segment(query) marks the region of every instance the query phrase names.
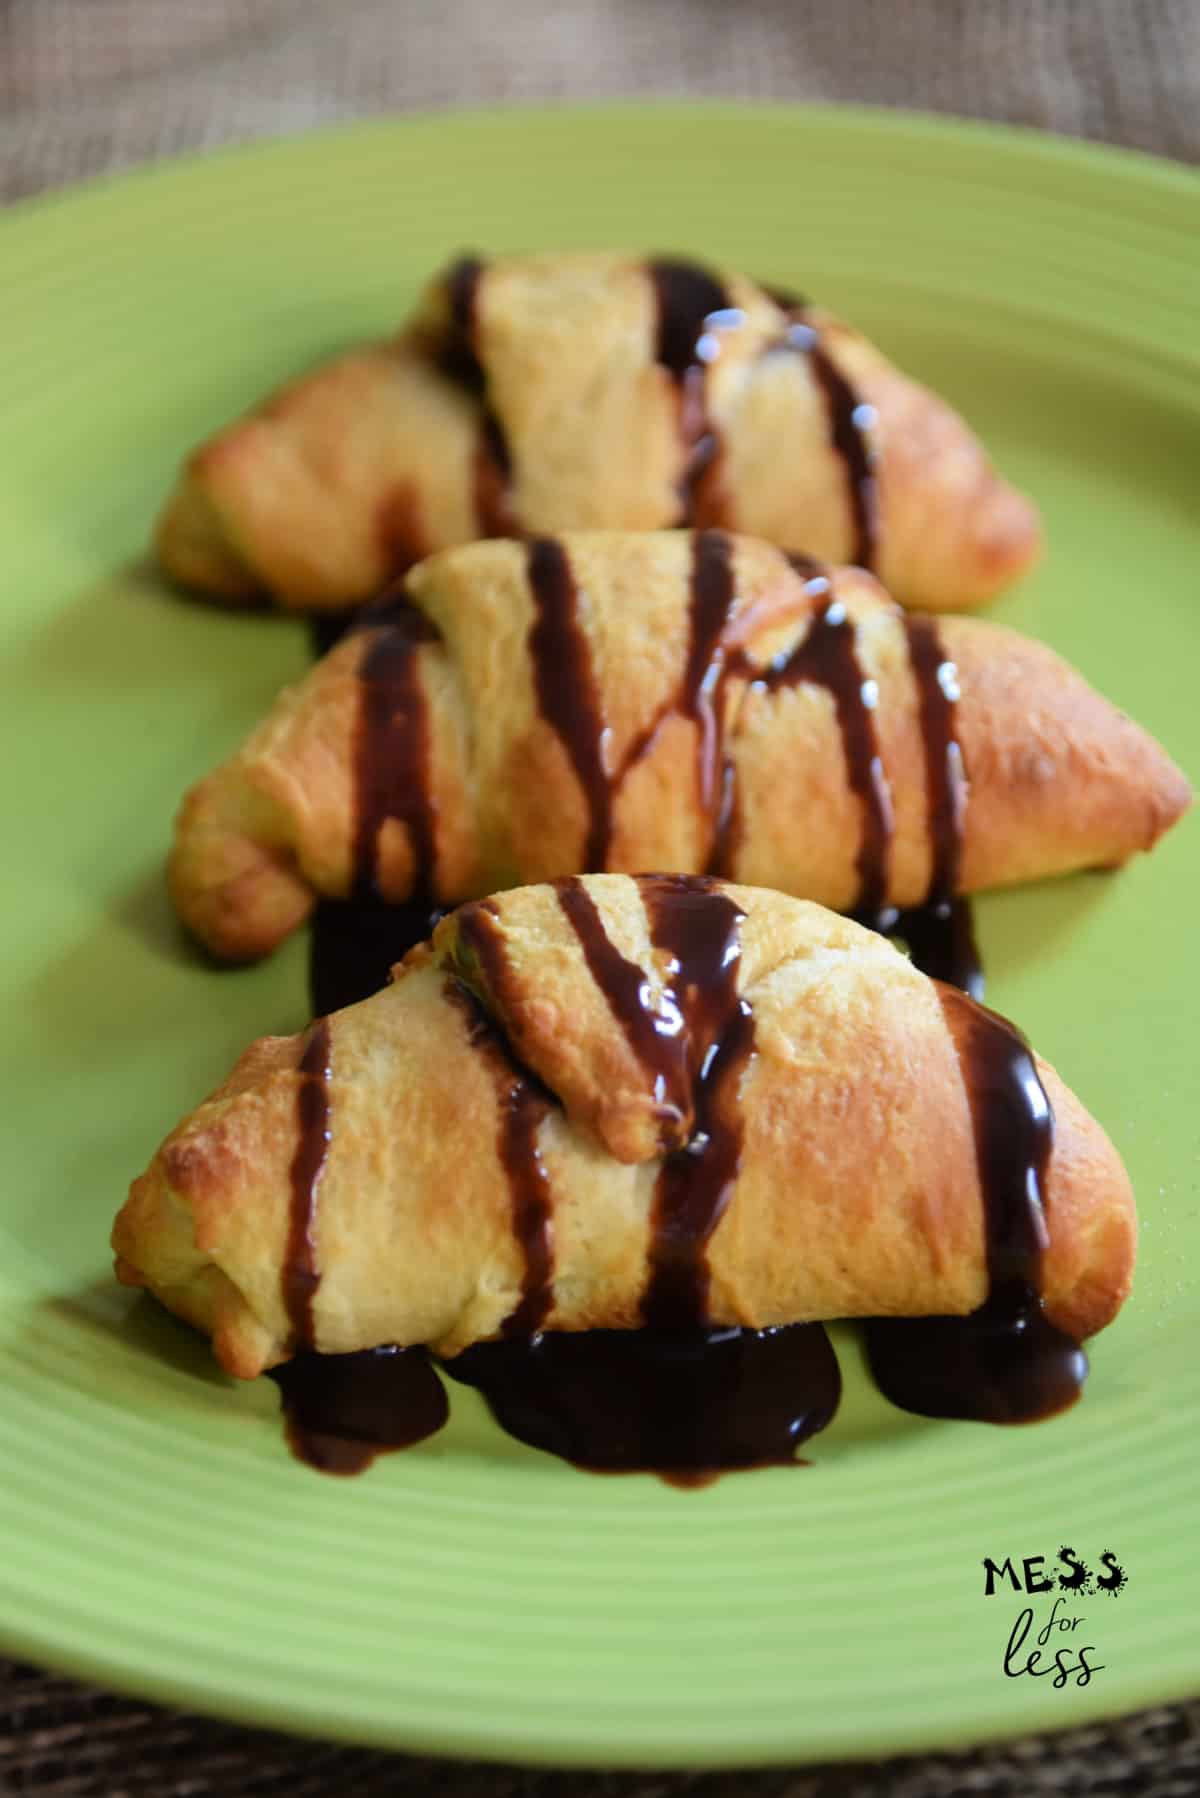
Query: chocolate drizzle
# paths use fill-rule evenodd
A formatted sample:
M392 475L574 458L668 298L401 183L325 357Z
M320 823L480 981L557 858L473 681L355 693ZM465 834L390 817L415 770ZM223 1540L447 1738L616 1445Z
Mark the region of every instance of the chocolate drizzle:
M654 875L639 880L655 946L666 953L669 986L656 1000L644 971L617 950L584 883L575 879L558 884L559 904L575 931L592 974L652 1081L652 1090L674 1126L691 1125L687 1143L664 1158L654 1196L642 1330L537 1334L519 1311L499 1343L478 1343L443 1365L453 1377L480 1388L500 1425L523 1441L596 1471L654 1470L678 1484L700 1484L725 1468L792 1462L797 1444L829 1423L840 1397L840 1374L828 1338L819 1324L756 1332L705 1328L709 1277L704 1251L734 1188L743 1142L738 1087L753 1048L753 1013L737 995L741 910L704 881ZM485 904L464 909L466 944L490 993L511 993L511 976L495 916ZM527 1155L519 1178L529 1179Z
M936 622L932 618L907 616L904 621L913 673L918 689L921 728L925 755L929 826L934 851L929 897L932 902L952 897L958 888L967 795L966 772L956 730L956 709L960 694L956 667L944 652Z
M676 711L694 720L698 731L698 785L702 810L711 817L717 800L717 773L722 761L720 702L726 656L726 633L736 598L730 538L719 530L706 530L693 535L689 651Z
M677 1143L691 1113L690 1082L684 1021L674 993L668 989L656 997L644 969L624 957L609 938L598 910L582 881L575 877L557 884L558 900L579 941L590 972L650 1081L653 1098L661 1120L664 1145Z
M875 456L866 431L874 418L873 409L862 403L853 387L824 349L816 329L809 323L789 326L788 343L791 349L805 348L828 409L833 445L845 465L853 531L850 560L868 570L874 566L877 550L878 526L878 496L874 470ZM810 340L802 346L799 340L802 336Z
M584 866L591 872L606 867L612 834L613 779L606 764L610 733L604 719L587 636L579 615L577 589L565 548L554 538L539 538L528 544L527 573L535 614L528 640L539 707L566 750L585 797L588 819L583 849Z
M444 280L450 328L439 351L439 367L446 376L481 398L485 389L485 376L477 354L476 341L478 294L485 266L481 258L469 255L459 258L448 270Z
M1088 1368L1082 1347L1047 1319L1041 1301L1041 1262L1048 1239L1044 1184L1053 1142L1053 1114L1029 1047L1015 1026L955 991L941 988L939 995L959 1060L971 1110L981 1193L989 1290L985 1304L970 1316L873 1320L867 1328L868 1355L875 1380L890 1401L919 1414L994 1422L1031 1421L1060 1412L1078 1398Z
M691 369L704 366L696 347L704 332L708 316L732 309L727 290L712 273L701 266L684 260L660 258L648 263L648 272L655 291L657 310L656 360L669 371L676 381L683 382Z
M651 1329L670 1331L702 1327L706 1323L709 1279L706 1247L731 1197L740 1166L743 1130L739 1088L754 1047L754 1018L749 1004L737 996L742 912L732 899L700 882L676 876L652 876L639 881L655 947L666 953L668 981L684 1028L684 1049L691 1088L691 1134L687 1143L664 1158L652 1205L647 1287L642 1300L643 1320Z
M549 1177L538 1147L538 1131L552 1104L532 1082L515 1073L502 1097L501 1156L513 1195L513 1231L522 1253L524 1266L519 1303L501 1325L504 1337L528 1338L541 1330L554 1304L554 1247L552 1197Z
M874 717L879 692L858 661L856 628L821 565L797 554L787 558L813 596L828 595L799 644L764 667L728 647L728 632L736 601L731 539L718 529L693 533L688 648L680 685L631 745L618 766L610 765L610 738L568 556L557 539L539 539L528 546L528 574L536 615L529 642L539 706L567 751L588 808L582 863L588 871L603 871L611 850L615 801L630 770L652 749L666 717L683 716L697 725L697 798L710 823L709 873L726 874L733 865L738 827L733 763L724 754L724 696L726 679L736 675L764 693L807 683L824 687L833 700L850 785L862 808L862 831L856 860L859 888L854 913L864 924L907 940L916 965L980 998L982 981L967 902L955 897L966 799L966 776L955 728L956 677L931 620L906 618L926 762L930 830L934 846L930 895L925 905L902 912L886 903L895 815Z
M329 1118L330 1036L328 1021L322 1019L313 1025L298 1068L297 1115L299 1137L290 1168L291 1197L287 1243L282 1266L282 1297L296 1347L307 1347L315 1342L313 1304L321 1276L314 1237L318 1189L330 1142Z
M388 820L397 820L407 828L417 893L435 890L436 842L436 812L432 794L431 735L427 704L416 653L421 645L438 639L433 625L417 609L405 606L375 632L358 668L360 692L358 725L354 750L353 787L357 810L353 850L354 898L377 898L379 837Z
M487 1011L474 991L457 978L447 981L446 992L465 1011L469 1042L487 1056L496 1080L499 1118L496 1148L508 1181L511 1199L514 1237L522 1253L523 1267L519 1303L501 1326L503 1336L529 1337L541 1329L553 1306L554 1249L552 1188L537 1140L541 1125L557 1103L535 1075L521 1064L494 1013ZM492 905L485 900L462 908L458 918L460 940L476 963L482 985L503 1011L513 984L501 927Z
M741 1163L743 1128L738 1102L739 1083L754 1050L754 1017L748 1002L740 1001L720 1040L712 1045L694 1084L694 1133L691 1143L666 1157L656 1186L649 1257L650 1279L642 1304L643 1319L650 1328L673 1330L699 1326L707 1320L710 1273L705 1249L732 1196Z
M449 324L443 341L438 345L436 359L440 371L480 403L480 432L474 459L474 505L480 536L515 536L521 534L512 511L510 497L512 470L510 451L500 421L488 404L486 376L478 350L478 298L486 264L478 257L466 256L454 263L445 277Z
M876 914L886 903L894 819L890 787L884 770L873 713L879 697L876 683L865 676L856 651L857 628L832 590L828 577L805 558L788 557L814 593L824 589L830 596L799 644L762 669L752 671L752 686L769 692L804 683L825 687L832 699L841 736L848 781L862 809L862 832L856 861L859 889L856 905L860 912Z
M651 751L666 719L682 715L697 725L697 800L709 820L712 840L720 841L733 803L733 769L724 757L723 699L726 676L742 664L728 655L727 633L736 601L731 538L717 529L692 533L688 648L680 684L630 746L614 780L618 789L633 767Z
M932 866L928 895L922 906L906 910L887 909L862 921L905 941L915 964L929 976L958 987L976 1001L983 997L984 981L968 899L958 896L968 788L966 767L957 734L956 709L960 697L957 670L945 653L935 620L927 617L904 617L912 671L918 693L920 725L924 750L929 832L932 845Z
M804 300L782 290L768 290L771 298L789 317L784 336L766 347L765 354L788 353L807 356L827 409L832 443L845 468L853 535L849 560L866 569L874 568L878 545L878 497L874 450L868 434L875 421L874 409L864 402L824 347L821 334Z
M387 983L391 968L416 943L426 940L443 912L435 897L436 809L432 799L432 744L427 703L416 654L421 642L437 641L437 632L398 586L358 611L313 621L314 652L322 655L345 634L375 633L358 669L360 692L353 756L354 831L352 896L347 900L320 899L312 915L309 962L313 1014L320 1017L372 995ZM414 864L414 896L409 902L388 902L379 896L376 882L380 831L390 817L406 825Z
M732 305L726 289L711 272L689 261L661 258L649 262L646 269L654 289L657 312L655 358L671 374L679 393L680 434L687 454L680 484L681 525L716 515L720 508L716 477L720 451L719 433L707 410L706 369L719 356L721 332L741 326L745 314Z

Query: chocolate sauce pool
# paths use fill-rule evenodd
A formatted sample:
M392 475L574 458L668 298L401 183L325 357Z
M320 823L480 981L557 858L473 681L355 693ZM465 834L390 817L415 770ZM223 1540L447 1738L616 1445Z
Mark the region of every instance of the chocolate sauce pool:
M593 1472L655 1472L674 1485L701 1485L730 1469L795 1464L796 1447L829 1424L840 1400L840 1371L828 1338L820 1325L795 1325L772 1330L719 1329L668 1334L648 1330L542 1334L475 1345L438 1365L445 1374L480 1391L497 1422L513 1437ZM363 1472L380 1453L407 1448L437 1433L449 1416L445 1389L426 1350L386 1347L351 1355L301 1354L271 1374L281 1392L289 1443L296 1456L321 1471L343 1475Z
M410 1447L438 1432L448 1417L448 1405L444 1388L423 1349L387 1347L344 1355L303 1352L269 1374L280 1389L288 1441L296 1456L322 1472L345 1475L363 1473L379 1453Z
M443 1365L447 1374L480 1390L498 1423L513 1436L586 1469L599 1472L654 1471L675 1485L698 1485L732 1469L794 1463L796 1447L830 1423L840 1400L840 1371L826 1333L820 1325L795 1325L756 1332L737 1329L548 1332L531 1340L476 1344Z

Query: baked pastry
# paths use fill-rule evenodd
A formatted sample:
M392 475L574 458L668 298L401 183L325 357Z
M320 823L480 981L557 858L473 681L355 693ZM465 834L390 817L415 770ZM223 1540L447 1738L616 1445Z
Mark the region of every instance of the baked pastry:
M1029 1359L1061 1357L1113 1318L1129 1289L1136 1231L1130 1186L1116 1152L1084 1108L1002 1019L923 976L886 940L819 907L760 890L687 877L606 875L512 891L461 907L395 969L391 987L292 1036L254 1043L222 1086L168 1136L115 1221L117 1271L210 1335L222 1366L248 1378L304 1348L341 1356L385 1345L428 1344L448 1358L486 1340L597 1330L685 1332L726 1324L753 1329L843 1317L986 1319L993 1336L1005 1326L1014 1408L1037 1386Z
M304 920L318 895L453 903L502 887L600 869L709 871L865 914L1087 866L1115 864L1153 843L1190 803L1187 783L1161 749L1043 645L984 622L905 616L867 573L796 564L770 545L711 531L615 534L475 544L431 558L408 575L398 611L348 637L281 698L242 748L187 795L178 818L168 877L179 915L213 954L235 961L265 955Z
M986 600L1029 566L1040 546L1035 508L997 476L967 425L941 400L900 373L865 339L831 315L736 275L681 262L592 253L461 261L434 281L398 338L358 348L290 384L199 447L189 458L157 526L158 554L171 576L233 604L268 596L296 610L338 610L368 601L396 574L431 552L478 538L601 528L645 531L683 523L743 530L797 551L873 567L901 601L927 609L963 609Z

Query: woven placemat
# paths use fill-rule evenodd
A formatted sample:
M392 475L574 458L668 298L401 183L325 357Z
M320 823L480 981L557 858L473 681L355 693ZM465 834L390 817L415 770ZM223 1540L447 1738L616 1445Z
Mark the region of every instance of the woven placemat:
M1081 1798L1191 1798L1200 1791L1200 1702L1151 1710L1117 1722L957 1755L900 1758L884 1762L745 1774L587 1774L529 1770L397 1756L310 1742L206 1721L94 1692L33 1669L0 1663L6 1690L0 1717L0 1791L56 1798L260 1798L272 1793L294 1798L614 1798L883 1798L1025 1798L1052 1793Z
M892 104L1014 122L1200 161L1200 0L685 0L195 0L0 0L0 199L10 199L165 155L380 112L458 104L656 94ZM800 1771L696 1776L567 1774L450 1763L334 1747L169 1712L0 1660L0 1791L63 1798L321 1797L438 1794L442 1798L929 1798L1079 1794L1081 1798L1188 1798L1200 1792L1200 1702L1151 1710L1115 1723L978 1751Z

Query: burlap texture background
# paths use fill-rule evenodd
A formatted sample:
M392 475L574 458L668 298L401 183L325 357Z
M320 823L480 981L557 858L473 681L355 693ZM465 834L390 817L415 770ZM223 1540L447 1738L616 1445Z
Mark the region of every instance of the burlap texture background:
M751 99L853 101L955 112L1105 140L1188 160L1200 160L1200 9L1195 0L283 0L0 0L0 194L9 198L184 149L287 132L366 113L478 103L632 95L718 95Z
M88 0L0 0L0 198L12 199L150 159L369 114L466 104L633 95L708 95L751 99L844 101L924 108L1038 127L1200 161L1200 0ZM0 1661L0 1791L69 1798L251 1798L275 1792L292 1798L436 1794L441 1798L891 1798L1022 1798L1049 1792L1091 1798L1189 1798L1200 1791L1200 1702L1146 1712L1120 1723L958 1756L931 1756L860 1767L727 1776L590 1776L462 1766L304 1743L170 1713Z

